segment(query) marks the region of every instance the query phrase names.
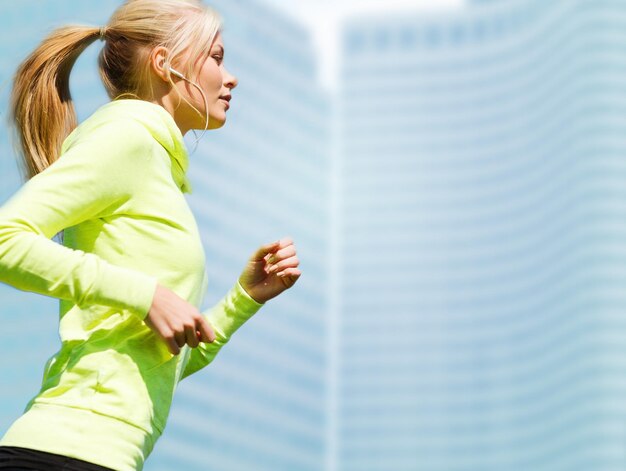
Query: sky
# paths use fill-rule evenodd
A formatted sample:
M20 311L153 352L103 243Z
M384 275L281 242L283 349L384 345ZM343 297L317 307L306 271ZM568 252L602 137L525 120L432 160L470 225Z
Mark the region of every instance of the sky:
M284 12L311 30L318 53L319 73L319 79L324 87L331 90L335 88L337 67L339 58L337 44L339 28L344 19L355 14L399 11L442 11L462 8L467 0L295 0L262 0L266 3Z

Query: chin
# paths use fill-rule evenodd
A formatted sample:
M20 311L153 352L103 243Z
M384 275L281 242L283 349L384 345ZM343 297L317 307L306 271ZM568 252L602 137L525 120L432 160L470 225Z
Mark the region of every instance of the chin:
M222 127L226 124L226 117L222 118L224 119L211 119L210 118L208 130L213 130L218 129Z

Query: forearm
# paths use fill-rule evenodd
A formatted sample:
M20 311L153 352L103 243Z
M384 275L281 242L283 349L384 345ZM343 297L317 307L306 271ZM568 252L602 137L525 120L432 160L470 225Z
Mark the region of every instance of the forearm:
M196 348L192 350L190 360L183 374L183 378L201 369L211 363L220 350L230 339L235 332L263 306L248 295L238 281L222 300L204 314L212 326L216 335L215 341L211 343L202 343Z

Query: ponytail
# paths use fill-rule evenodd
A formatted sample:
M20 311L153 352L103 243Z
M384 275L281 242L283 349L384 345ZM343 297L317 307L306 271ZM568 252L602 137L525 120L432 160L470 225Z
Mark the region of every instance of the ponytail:
M63 141L77 125L77 120L69 89L69 76L75 62L79 55L93 42L100 37L102 31L98 27L78 26L66 26L53 31L31 54L19 67L15 75L11 98L11 115L19 141L26 176L28 180L51 165L59 156Z

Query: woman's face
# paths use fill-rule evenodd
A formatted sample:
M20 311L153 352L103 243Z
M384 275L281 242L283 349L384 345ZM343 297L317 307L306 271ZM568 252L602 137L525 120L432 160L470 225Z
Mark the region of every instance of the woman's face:
M220 32L218 33L212 45L208 57L199 59L194 67L195 74L191 79L203 90L207 101L209 117L209 124L208 129L216 129L222 127L226 121L226 113L230 106L231 92L238 84L237 79L227 71L224 65L224 48ZM204 129L206 124L206 113L204 100L198 89L185 80L179 82L183 94L201 113L201 115L190 108L187 116L189 129Z

